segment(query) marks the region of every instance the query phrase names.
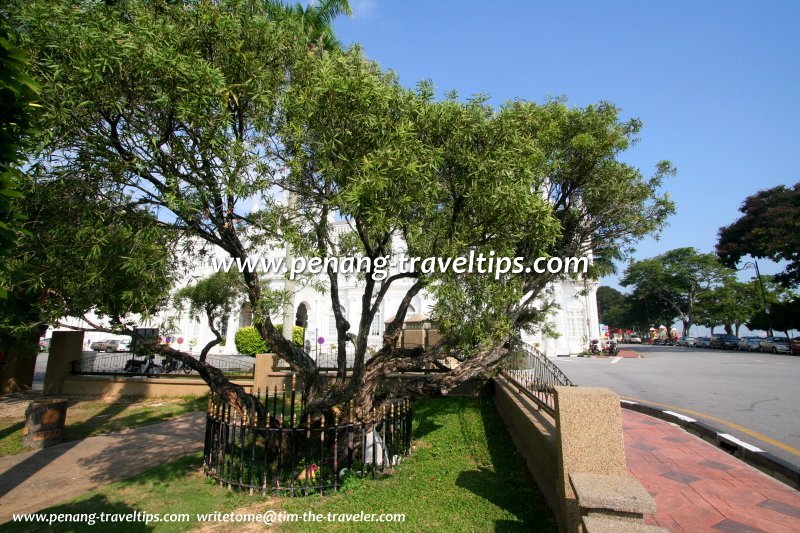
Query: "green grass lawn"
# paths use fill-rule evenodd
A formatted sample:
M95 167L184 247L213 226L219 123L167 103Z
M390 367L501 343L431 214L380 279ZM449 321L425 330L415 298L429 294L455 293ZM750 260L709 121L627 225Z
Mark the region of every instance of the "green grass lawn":
M121 398L107 401L74 397L69 399L64 434L64 441L83 439L90 436L153 423L193 411L204 410L208 399L191 397L179 398L158 398L136 399ZM25 402L16 402L13 406L8 402L1 402L0 407L0 457L30 451L21 444Z
M383 528L376 524L323 524L283 523L280 529L291 531L320 530L361 531L377 529L394 531L556 531L554 517L530 477L490 399L447 398L422 401L414 405L414 451L392 474L381 479L356 479L338 494L294 499L254 496L221 488L201 473L201 457L195 455L86 494L72 502L46 509L45 513L133 512L164 513L206 513L214 511L252 513L274 510L289 513L404 513L405 523L386 524ZM188 524L145 524L115 525L114 531L183 531L198 528L198 523ZM259 527L225 524L202 528L216 531L251 531ZM61 528L40 527L42 531L88 531L97 529L70 523ZM0 530L38 531L35 527L6 524Z

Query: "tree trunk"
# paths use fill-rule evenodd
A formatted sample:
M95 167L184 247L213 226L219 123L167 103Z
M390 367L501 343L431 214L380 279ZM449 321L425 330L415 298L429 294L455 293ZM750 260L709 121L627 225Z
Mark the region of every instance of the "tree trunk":
M32 387L34 371L39 348L39 339L45 328L40 326L29 331L21 337L16 337L3 335L0 339L0 352L4 352L4 356L0 364L0 393L5 394L30 390Z
M199 362L205 362L208 354L211 349L215 346L221 343L222 339L218 337L218 338L211 341L206 344L202 350L199 356Z
M214 324L215 318L212 312L207 311L207 316L209 327L212 332L215 336L215 339L206 344L204 348L203 348L199 357L199 362L205 362L207 355L212 348L218 344L222 343L222 337L220 331L216 328Z

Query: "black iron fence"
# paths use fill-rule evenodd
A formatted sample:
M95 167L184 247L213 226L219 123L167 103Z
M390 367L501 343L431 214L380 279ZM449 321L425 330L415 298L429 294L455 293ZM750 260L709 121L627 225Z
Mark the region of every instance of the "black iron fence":
M204 449L204 468L207 475L228 487L247 490L251 493L297 496L329 493L337 490L351 478L375 477L393 468L410 452L412 410L409 402L404 401L393 404L373 417L374 423L363 423L353 419L352 405L331 416L314 421L303 415L304 399L300 392L275 389L272 394L258 395L268 415L263 422L244 418L231 405L216 397L209 400Z
M530 344L520 341L515 344L512 353L509 357L506 364L501 372L519 391L529 397L547 413L554 414L555 386L574 386L573 382L562 372L560 368L545 355Z
M311 349L309 356L315 360L317 367L321 370L334 370L338 369L338 350L336 345L326 345L321 347L318 346ZM351 344L347 344L345 348L346 356L346 368L352 369L355 362L355 347ZM289 364L282 360L279 360L278 369L289 369ZM364 360L369 360L374 350L369 348Z
M176 359L158 354L147 356L134 355L130 353L123 352L119 353L98 353L92 356L85 356L81 359L72 362L71 374L84 375L134 376L150 376L170 374L175 375L193 375L197 377L197 373ZM254 370L255 362L253 358L245 356L208 355L206 359L207 363L221 370L226 374L232 376L252 377Z

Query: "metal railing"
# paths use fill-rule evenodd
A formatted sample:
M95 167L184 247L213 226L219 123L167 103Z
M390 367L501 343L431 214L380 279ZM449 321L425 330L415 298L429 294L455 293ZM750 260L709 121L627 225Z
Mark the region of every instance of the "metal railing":
M352 404L344 406L340 416L313 421L303 414L304 399L300 391L276 389L273 394L258 397L267 416L263 421L245 419L228 403L217 397L209 399L204 450L204 469L207 476L230 488L239 488L254 493L294 496L320 495L337 491L351 477L376 477L381 473L389 471L411 452L412 405L407 401L400 401L377 413L373 423L367 424L353 419Z
M181 364L170 364L167 358L157 353L149 363L147 357L124 352L117 353L100 353L77 360L72 362L71 373L77 375L137 376L174 375L197 376L197 372L185 367ZM208 355L206 359L207 363L219 369L227 375L253 375L255 364L254 359L244 356Z
M555 386L574 386L573 382L562 372L560 368L545 355L534 347L527 343L518 341L513 348L507 364L501 371L502 375L523 394L530 398L542 409L552 415L555 415Z

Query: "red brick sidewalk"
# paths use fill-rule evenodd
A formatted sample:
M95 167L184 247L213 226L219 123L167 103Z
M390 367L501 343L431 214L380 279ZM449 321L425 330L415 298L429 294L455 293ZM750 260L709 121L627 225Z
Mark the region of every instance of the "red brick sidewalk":
M629 472L645 486L657 502L657 514L645 517L647 523L680 532L716 531L731 532L781 532L800 531L800 493L749 466L729 454L672 424L626 409L622 409L626 457Z

